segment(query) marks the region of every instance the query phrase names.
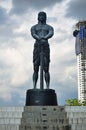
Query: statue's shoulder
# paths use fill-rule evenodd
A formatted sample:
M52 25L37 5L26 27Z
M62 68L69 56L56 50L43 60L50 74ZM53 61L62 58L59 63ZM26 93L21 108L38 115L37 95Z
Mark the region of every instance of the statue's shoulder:
M37 23L35 26L34 24L31 28L31 30L36 29L36 28L38 25Z
M52 29L54 28L50 25L46 24L47 28L54 30Z

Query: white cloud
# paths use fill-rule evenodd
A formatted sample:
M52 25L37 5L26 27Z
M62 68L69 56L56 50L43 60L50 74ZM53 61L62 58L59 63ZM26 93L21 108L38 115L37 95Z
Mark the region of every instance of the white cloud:
M0 4L2 7L6 9L7 13L9 13L9 12L12 7L12 0L0 0Z

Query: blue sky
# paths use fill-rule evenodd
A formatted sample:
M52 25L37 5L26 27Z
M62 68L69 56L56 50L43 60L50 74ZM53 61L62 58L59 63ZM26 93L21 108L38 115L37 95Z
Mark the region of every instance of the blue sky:
M86 2L85 0L79 1L81 0L47 0L49 1L43 0L44 1L36 0L0 0L0 106L24 106L25 104L25 99L26 91L31 88L33 88L32 78L33 70L33 62L32 64L33 50L34 40L31 36L30 30L31 26L32 26L38 22L37 20L37 16L38 12L43 11L47 12L47 23L54 27L54 36L49 41L51 53L51 59L50 68L51 80L50 87L51 89L55 89L57 94L59 104L61 105L65 104L65 100L71 98L77 98L77 65L75 51L75 39L72 34L74 29L75 29L75 24L80 20L85 20L86 14L85 15L86 9ZM37 85L39 89L39 79Z

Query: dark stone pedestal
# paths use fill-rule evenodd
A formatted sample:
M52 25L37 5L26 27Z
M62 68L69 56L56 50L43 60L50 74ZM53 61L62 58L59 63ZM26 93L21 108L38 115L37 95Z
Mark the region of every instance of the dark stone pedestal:
M55 91L56 90L50 89L42 89L44 90L38 89L29 89L28 91L27 89L26 98L26 106L54 106L58 105L57 101L57 97Z

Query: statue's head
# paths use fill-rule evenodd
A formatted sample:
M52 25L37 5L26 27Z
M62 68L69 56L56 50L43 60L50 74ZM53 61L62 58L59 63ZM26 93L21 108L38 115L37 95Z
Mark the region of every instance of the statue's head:
M38 21L44 23L46 23L46 19L47 17L45 12L39 12L38 15Z

